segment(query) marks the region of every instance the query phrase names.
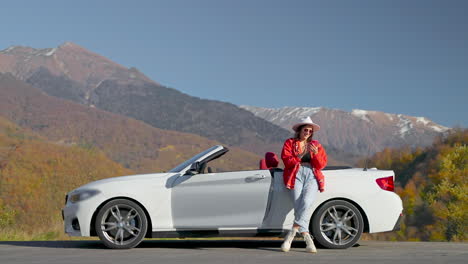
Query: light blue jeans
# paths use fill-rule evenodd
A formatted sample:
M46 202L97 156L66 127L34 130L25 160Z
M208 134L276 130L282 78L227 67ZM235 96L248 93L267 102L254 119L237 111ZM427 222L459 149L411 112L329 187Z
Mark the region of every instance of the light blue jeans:
M316 197L318 190L318 185L312 170L310 167L301 165L296 175L295 186L293 190L294 208L294 212L295 218L294 223L300 226L299 231L301 233L305 232L309 232L309 226L310 220L312 213L311 206Z

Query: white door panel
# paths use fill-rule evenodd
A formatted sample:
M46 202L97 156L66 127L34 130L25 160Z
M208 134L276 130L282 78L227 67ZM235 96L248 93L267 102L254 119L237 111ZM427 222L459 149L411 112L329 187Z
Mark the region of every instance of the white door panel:
M208 228L245 227L260 227L265 213L271 181L271 176L269 170L260 170L256 171L250 171L215 173L180 176L174 183L172 190L172 197L171 202L173 222L175 228Z

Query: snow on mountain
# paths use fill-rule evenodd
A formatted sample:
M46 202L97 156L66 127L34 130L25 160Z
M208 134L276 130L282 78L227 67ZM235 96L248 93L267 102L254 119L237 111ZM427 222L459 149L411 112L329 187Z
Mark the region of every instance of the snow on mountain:
M386 113L385 112L386 117L391 121L395 120L393 119L393 115Z
M367 115L368 115L368 111L357 109L353 109L351 113L351 114L368 122L370 122L370 121Z
M437 125L428 126L434 130L434 131L442 133L447 131L449 128L438 125L436 126Z
M410 132L413 127L412 121L408 119L403 116L404 115L399 114L398 117L399 118L398 127L400 128L399 132L399 136L403 138L406 134Z
M15 48L17 46L10 46L10 47L4 50L1 50L0 53L7 53Z
M31 58L33 56L52 56L58 48L33 49L28 47L18 46L10 46L10 47L4 50L0 51L0 53L4 54L15 55L19 55L19 54L23 55L23 60L27 60Z
M50 51L44 54L46 56L52 56L54 54L57 49L56 48L52 48Z
M425 125L426 125L431 121L423 117L416 117L417 122L422 123Z
M252 112L256 115L265 119L275 124L279 125L283 127L287 127L290 125L291 121L297 119L298 116L312 116L320 111L323 107L313 107L315 108L307 107L285 107L277 109L271 108L264 108L252 106L239 106L251 112Z

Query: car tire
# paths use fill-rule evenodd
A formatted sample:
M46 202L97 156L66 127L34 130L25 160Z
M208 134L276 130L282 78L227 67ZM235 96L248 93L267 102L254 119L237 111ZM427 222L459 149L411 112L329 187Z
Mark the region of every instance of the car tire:
M311 229L314 237L317 243L326 248L335 249L344 249L353 246L361 237L364 227L363 217L360 211L352 203L342 200L335 200L324 203L313 215L311 221Z
M127 249L135 247L143 240L146 234L148 226L148 222L145 213L139 205L132 201L124 199L117 199L108 202L100 209L97 215L95 223L95 229L98 236L106 247L114 249Z

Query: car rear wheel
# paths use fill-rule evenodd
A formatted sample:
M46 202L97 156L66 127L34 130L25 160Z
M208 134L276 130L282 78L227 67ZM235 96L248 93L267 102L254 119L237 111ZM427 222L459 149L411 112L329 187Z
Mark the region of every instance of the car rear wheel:
M364 227L363 217L358 209L354 205L349 202L341 200L333 200L335 201L330 201L321 206L317 212L313 215L311 223L314 237L317 242L324 247L335 249L344 249L353 246L361 237Z
M145 213L139 205L129 200L121 199L117 199L108 202L101 208L96 218L95 227L97 234L106 247L116 249L126 249L136 247L143 239L147 231L147 219Z

